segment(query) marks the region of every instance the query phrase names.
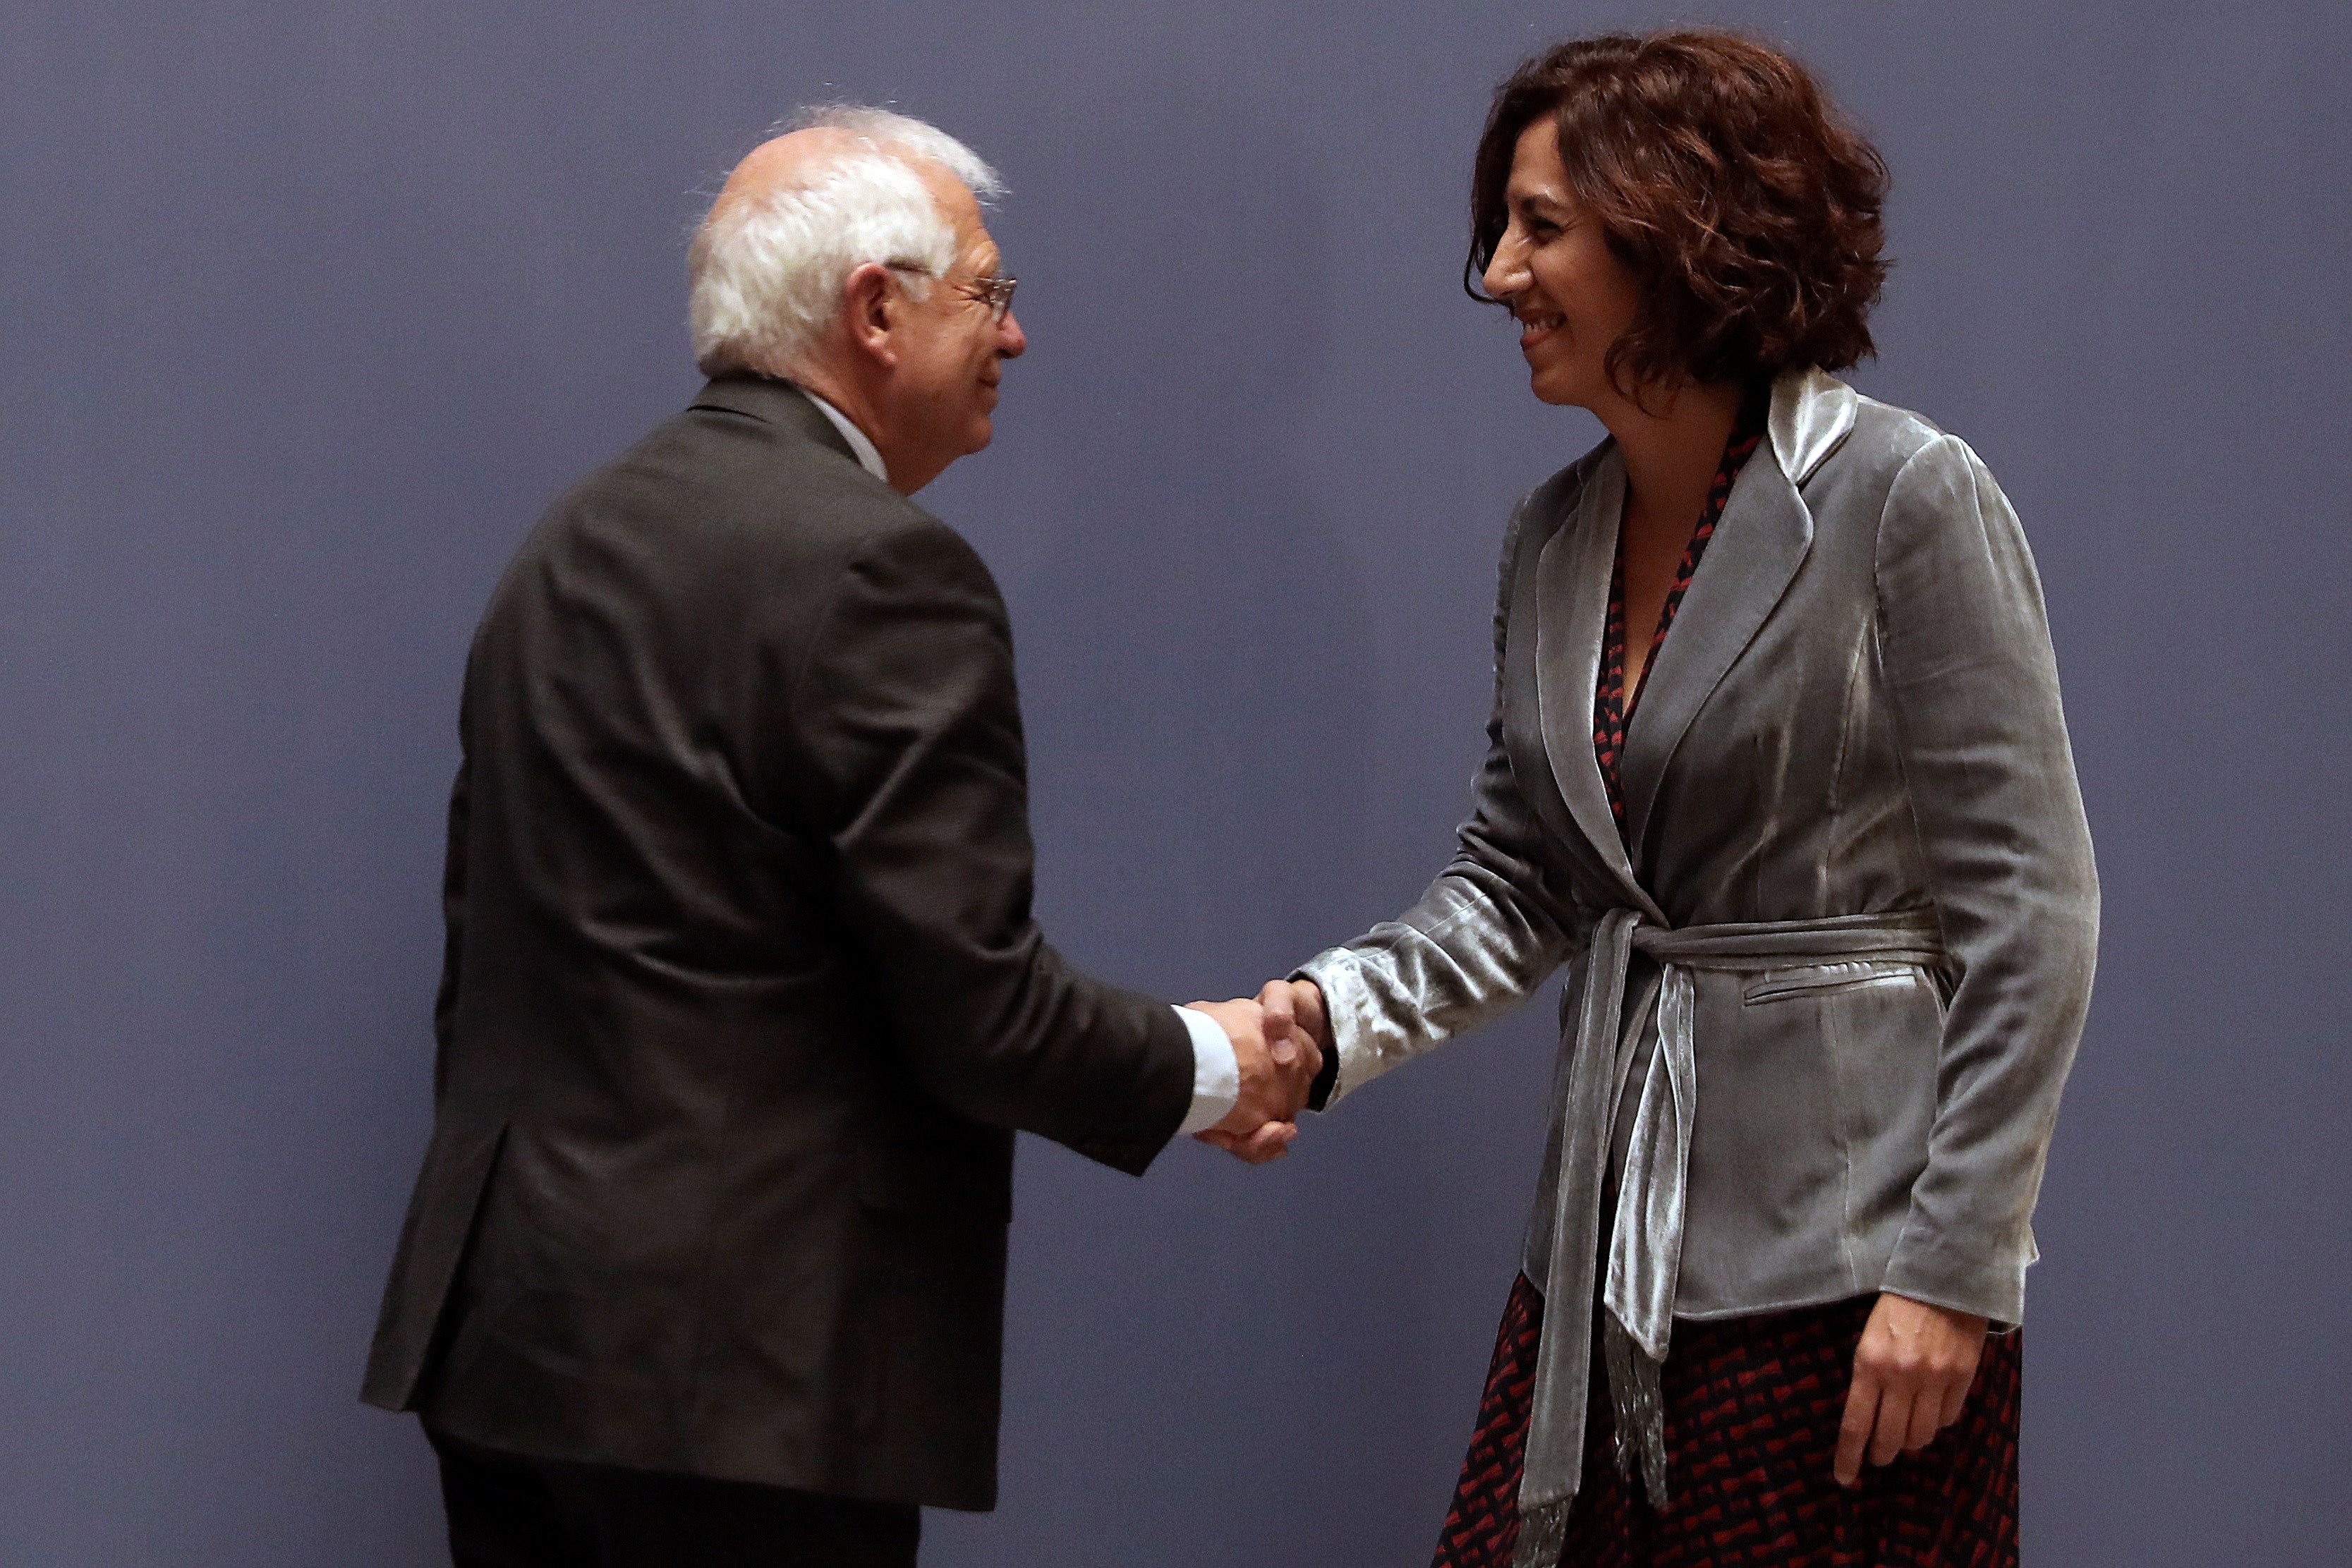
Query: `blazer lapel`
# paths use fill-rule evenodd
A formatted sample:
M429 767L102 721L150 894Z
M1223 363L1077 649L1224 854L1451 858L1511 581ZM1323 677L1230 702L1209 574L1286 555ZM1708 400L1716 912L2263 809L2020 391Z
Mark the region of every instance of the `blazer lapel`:
M1547 749L1538 686L1538 645L1542 598L1539 566L1544 549L1561 534L1573 531L1579 513L1577 499L1591 481L1591 462L1579 464L1572 482L1563 485L1567 471L1529 499L1518 522L1519 538L1511 560L1503 653L1504 740L1518 790L1563 858L1575 862L1584 878L1595 887L1614 888L1621 879L1569 808Z
M1812 517L1798 488L1853 430L1858 399L1850 388L1817 369L1785 373L1773 386L1766 442L1742 470L1701 564L1656 659L1629 727L1620 778L1627 815L1627 843L1642 845L1664 769L1696 716L1781 599L1811 549Z
M1541 547L1534 574L1536 639L1534 670L1543 747L1555 783L1586 851L1628 904L1657 918L1656 907L1636 881L1607 798L1593 745L1593 709L1617 532L1623 505L1624 477L1622 460L1612 444L1596 465L1590 480L1580 487L1574 515Z
M1700 708L1776 606L1809 550L1813 530L1811 513L1768 452L1759 451L1739 476L1700 566L1648 674L1645 690L1628 726L1620 779L1627 812L1627 841L1640 847L1667 762Z

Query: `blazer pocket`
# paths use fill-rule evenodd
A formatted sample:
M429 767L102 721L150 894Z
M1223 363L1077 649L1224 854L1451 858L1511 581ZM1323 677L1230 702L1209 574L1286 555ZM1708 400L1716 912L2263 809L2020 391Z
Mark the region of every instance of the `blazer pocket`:
M1854 960L1772 971L1748 985L1742 992L1743 1004L1754 1006L1801 997L1814 997L1880 987L1918 984L1934 990L1925 971L1917 965Z

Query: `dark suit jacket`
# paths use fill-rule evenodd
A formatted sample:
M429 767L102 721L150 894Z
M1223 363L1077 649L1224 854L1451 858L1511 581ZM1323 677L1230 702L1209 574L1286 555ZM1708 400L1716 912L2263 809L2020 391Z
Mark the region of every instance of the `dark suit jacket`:
M451 802L434 1131L390 1278L362 1396L479 1444L512 1451L963 1509L992 1505L1013 1129L1024 1128L1139 1174L1189 1109L1193 1072L1188 1032L1169 1007L1075 974L1033 923L1024 751L1005 610L985 567L961 537L861 469L819 410L785 384L730 377L555 505L499 584L469 653L460 722L465 754Z

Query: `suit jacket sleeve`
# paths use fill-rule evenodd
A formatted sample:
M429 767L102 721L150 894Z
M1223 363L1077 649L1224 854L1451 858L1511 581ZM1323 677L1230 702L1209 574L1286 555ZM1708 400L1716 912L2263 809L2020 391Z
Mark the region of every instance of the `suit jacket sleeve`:
M2021 1316L2021 1277L2033 1250L2029 1223L2061 1094L2086 1011L2095 955L2098 896L2091 844L2075 779L2038 577L2018 521L1990 474L1963 442L1943 435L1913 455L1891 488L1880 523L1877 557L1878 650L1894 703L1895 731L1934 904L1958 975L1944 1021L1927 1166L1913 1186L1911 1212L1885 1278L1885 1289L2012 1323Z
M962 1114L988 1124L1034 1132L1118 1169L1139 1173L1178 1129L1191 1104L1194 1061L1188 1030L1168 1006L1079 975L1048 945L1032 915L1033 852L1026 814L1025 762L1007 618L992 580L971 547L943 525L926 517L877 530L842 570L791 698L809 810L834 852L837 914L873 975L872 1006L885 1014L917 1087Z
M1508 607L1526 505L1507 535L1495 628L1496 683L1485 754L1475 779L1471 815L1458 828L1456 853L1407 912L1304 964L1295 975L1314 981L1322 992L1336 1071L1325 1098L1331 1101L1454 1036L1469 1031L1507 1011L1533 992L1581 940L1581 922L1556 891L1542 859L1540 828L1517 782L1506 744L1503 667Z

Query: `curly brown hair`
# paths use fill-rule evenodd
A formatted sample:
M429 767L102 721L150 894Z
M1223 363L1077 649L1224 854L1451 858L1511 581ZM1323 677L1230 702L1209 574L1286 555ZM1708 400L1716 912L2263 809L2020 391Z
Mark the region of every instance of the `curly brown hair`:
M1840 371L1875 352L1867 322L1890 264L1881 256L1888 170L1874 147L1840 117L1808 68L1778 50L1728 32L1675 29L1643 36L1613 34L1570 41L1525 62L1498 88L1475 158L1465 289L1490 303L1478 283L1508 224L1505 193L1517 141L1529 123L1556 115L1560 151L1576 197L1601 223L1611 249L1640 279L1643 298L1632 326L1607 353L1608 374L1618 386L1752 380L1801 366Z

